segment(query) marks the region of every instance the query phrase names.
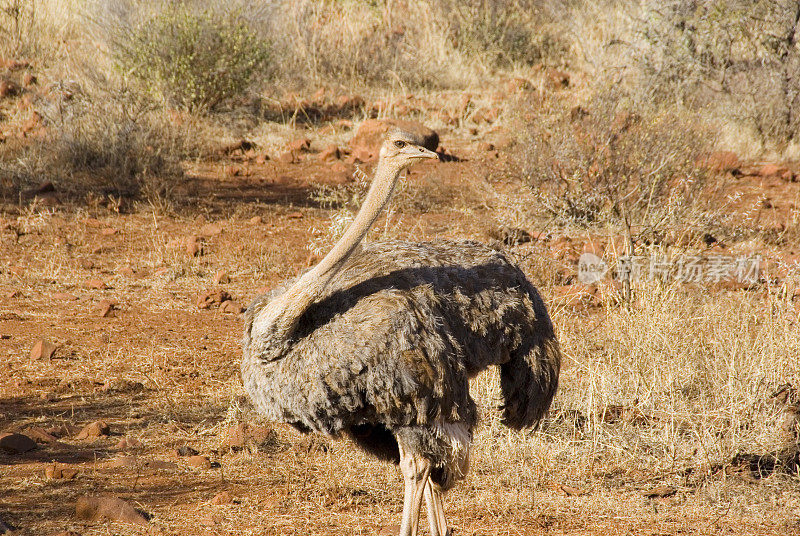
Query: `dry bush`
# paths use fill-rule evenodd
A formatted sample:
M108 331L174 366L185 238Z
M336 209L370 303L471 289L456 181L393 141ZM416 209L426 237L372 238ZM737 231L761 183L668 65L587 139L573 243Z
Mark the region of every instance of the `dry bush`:
M209 111L226 101L242 96L257 78L266 72L270 56L270 47L264 31L266 12L250 2L239 2L222 6L205 2L173 3L161 2L140 7L121 0L111 0L100 7L92 17L105 42L118 74L135 82L137 86L166 104L199 112Z
M58 190L79 197L91 192L94 195L112 195L127 198L144 198L152 203L161 204L167 199L174 184L183 174L179 159L186 154L186 138L181 131L150 104L122 91L102 91L92 92L63 93L67 96L39 106L47 128L44 137L32 142L17 154L7 155L0 163L0 174L10 178L17 191L45 181L52 181Z
M704 172L695 165L709 142L687 116L643 108L631 109L624 95L614 89L594 96L586 103L570 109L552 100L532 110L525 142L517 157L520 174L535 202L533 209L544 210L558 224L597 227L635 225L648 234L678 226L684 227L691 211L700 210L699 197L706 185Z

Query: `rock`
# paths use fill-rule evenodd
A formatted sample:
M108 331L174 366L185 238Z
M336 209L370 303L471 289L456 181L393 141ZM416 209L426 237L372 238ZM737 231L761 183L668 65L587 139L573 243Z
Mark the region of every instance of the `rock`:
M136 272L130 267L124 267L117 270L118 274L126 277L131 278L136 276Z
M116 304L109 300L101 300L95 308L98 312L98 316L101 318L107 318L114 317L115 315Z
M311 143L310 139L306 138L299 138L287 144L285 148L287 152L299 153L302 152L308 152L310 149Z
M84 288L91 289L100 290L104 290L109 288L107 284L103 281L99 279L88 279L83 284Z
M49 433L43 429L38 427L29 427L24 430L24 435L32 439L36 442L42 444L50 444L57 443L58 439L53 435Z
M667 485L658 485L651 489L642 491L642 496L649 498L661 498L668 497L673 495L677 492L677 488Z
M76 435L82 428L73 425L67 424L63 424L49 427L44 429L45 432L57 438Z
M97 522L108 521L114 521L140 525L148 525L147 519L129 503L117 497L109 496L103 496L93 497L85 496L78 498L76 505L76 518L87 521Z
M319 160L327 162L338 160L341 158L341 152L335 144L331 144L326 147L318 156Z
M230 504L234 502L234 500L230 493L225 491L219 493L212 498L210 502L213 505L219 505Z
M359 127L349 144L354 158L364 162L375 159L386 136L386 133L394 128L398 128L411 134L417 143L432 151L438 149L439 139L438 133L418 122L398 119L366 119Z
M77 435L75 439L82 440L96 439L98 438L110 435L110 426L104 421L96 421L86 425Z
M210 469L212 466L212 464L208 457L200 455L186 457L185 461L189 466L198 468L203 469Z
M289 212L286 216L287 218L292 219L302 219L304 216L302 212L298 211L292 211L294 212Z
M224 313L237 314L244 312L245 308L244 308L236 302L231 300L225 300L220 306L220 311Z
M764 165L759 169L758 174L762 177L766 178L777 177L781 177L787 172L789 172L788 168L773 163L769 163Z
M45 476L47 480L73 480L77 475L79 470L68 467L58 463L54 463L45 467Z
M184 241L184 246L185 250L188 255L193 257L197 256L201 256L203 253L202 243L198 237L193 235L187 237Z
M213 280L216 285L225 284L230 283L230 278L227 272L228 271L220 270L215 275Z
M259 216L254 216L248 220L248 223L252 225L262 224L262 218Z
M190 446L185 445L180 447L174 451L177 456L182 457L188 457L195 456L199 454L199 452Z
M107 236L112 236L120 232L119 231L119 230L115 228L105 228L100 231L100 235Z
M20 90L19 86L13 82L9 80L0 80L0 99L15 96L19 94Z
M222 233L222 228L219 224L213 223L207 223L201 227L200 231L200 235L207 238L211 238L216 236Z
M22 454L37 449L38 446L34 440L25 435L17 433L7 433L0 435L0 451L13 455Z
M138 448L142 448L142 443L138 439L126 437L122 437L117 443L114 448L121 451Z
M562 484L558 488L567 496L583 496L588 494L588 491L570 486Z
M54 356L57 346L44 339L39 339L33 346L30 352L30 360L50 359Z
M220 305L232 299L228 292L219 289L217 290L208 291L199 295L197 299L196 304L199 309L208 309L215 305Z
M276 435L272 427L253 425L246 423L240 423L231 427L226 432L220 448L222 452L241 450L249 445L253 445L257 447L268 444L275 441Z

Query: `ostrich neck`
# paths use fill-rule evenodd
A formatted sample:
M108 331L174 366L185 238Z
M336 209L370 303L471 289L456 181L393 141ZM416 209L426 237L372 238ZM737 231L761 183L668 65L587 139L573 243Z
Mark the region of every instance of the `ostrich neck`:
M391 197L402 168L380 159L374 178L360 210L344 234L325 257L313 268L301 277L279 297L270 302L259 314L256 322L262 326L268 327L272 337L284 340L290 337L299 319L321 294L326 286L341 268L349 257L357 248Z

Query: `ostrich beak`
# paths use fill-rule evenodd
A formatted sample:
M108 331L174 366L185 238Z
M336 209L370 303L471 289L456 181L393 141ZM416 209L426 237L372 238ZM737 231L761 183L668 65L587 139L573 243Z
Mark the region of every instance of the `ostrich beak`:
M437 159L439 158L438 154L423 147L409 144L400 151L406 156L410 158L419 159L424 159L428 158L433 159Z

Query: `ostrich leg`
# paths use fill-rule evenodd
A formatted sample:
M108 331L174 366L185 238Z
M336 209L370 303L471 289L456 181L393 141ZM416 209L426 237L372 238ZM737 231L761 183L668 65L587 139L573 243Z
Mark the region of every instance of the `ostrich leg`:
M400 455L400 468L404 478L405 490L403 511L400 532L400 536L416 536L418 531L419 517L422 501L431 466L430 462L412 451L406 448L398 438L398 443Z
M441 491L434 487L429 478L426 484L424 493L427 507L427 511L430 528L432 536L447 536L448 534L442 499L442 495Z

